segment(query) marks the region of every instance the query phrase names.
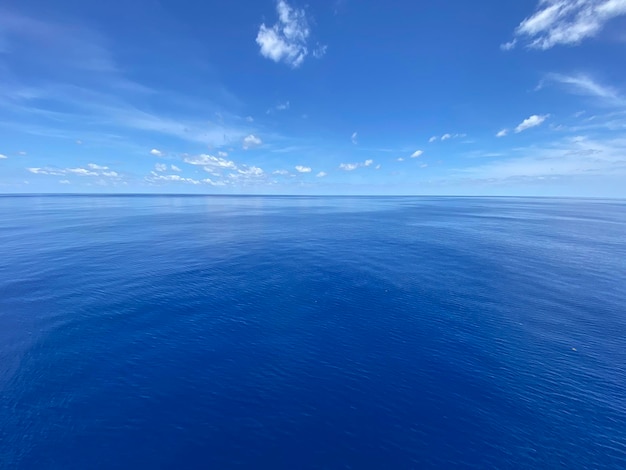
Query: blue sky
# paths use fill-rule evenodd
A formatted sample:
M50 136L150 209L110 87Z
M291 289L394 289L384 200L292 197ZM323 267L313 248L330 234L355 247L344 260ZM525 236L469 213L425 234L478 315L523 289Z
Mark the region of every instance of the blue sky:
M409 194L577 196L626 197L626 0L551 0L423 2L324 0L308 3L298 0L242 0L226 2L191 0L149 0L90 2L75 0L4 0L0 6L0 192L106 192L304 194Z

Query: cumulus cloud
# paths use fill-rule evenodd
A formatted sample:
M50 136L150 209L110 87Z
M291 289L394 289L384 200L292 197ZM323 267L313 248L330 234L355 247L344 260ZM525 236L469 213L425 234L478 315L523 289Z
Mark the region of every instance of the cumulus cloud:
M260 146L262 144L262 140L258 137L252 134L250 134L243 139L243 149L247 150L253 148Z
M540 0L537 9L534 14L522 21L515 30L513 40L502 45L502 49L506 50L514 48L519 42L523 42L530 48L546 50L558 45L579 45L583 40L594 37L601 31L610 20L626 14L626 0Z
M550 116L548 115L533 115L521 122L515 129L515 133L520 133L528 129L539 126Z
M218 150L217 155L220 157L224 158L228 157L228 152L223 151L219 151Z
M25 169L31 173L40 175L63 176L71 175L83 177L98 177L111 178L117 180L121 179L121 175L118 173L109 169L108 167L95 164L88 164L86 168L79 167L71 168L62 168L44 167L46 168L34 167L27 168Z
M306 166L298 165L295 168L297 172L302 173L310 173L312 170L312 168Z
M461 137L466 137L466 134L462 133L454 133L456 134L449 133L445 133L440 137L436 136L432 136L429 140L429 143L432 143L438 140L445 141L452 139L463 138Z
M203 166L205 170L210 169L217 169L221 170L226 169L236 169L236 164L232 161L224 158L211 155L207 154L203 154L191 157L187 157L183 160L187 163L193 165Z
M97 164L92 163L90 163L86 166L91 170L106 170L110 169L106 166L102 166Z
M3 154L0 154L0 159L6 159L9 158L5 155Z
M368 159L361 163L340 163L339 168L345 171L353 171L361 167L369 167L373 165L374 161L373 159Z
M155 171L159 172L163 172L167 171L168 167L166 164L158 163L156 164L155 165Z
M305 10L291 7L285 0L278 0L276 6L279 21L272 26L267 26L264 22L260 27L255 41L259 45L261 55L277 63L282 62L294 68L299 67L303 62L309 53L308 42L311 33ZM314 53L314 57L320 57L324 55L319 46Z
M277 175L288 175L289 173L289 171L283 169L279 169L272 172L272 174Z
M172 182L187 183L195 185L201 184L201 181L191 178L186 178L176 174L166 175L159 174L152 172L150 176L146 177L146 181L151 183L160 182Z
M317 176L315 177L321 178L327 176L327 173L323 171L321 171L315 175Z
M359 164L355 163L341 163L339 166L339 168L344 170L347 171L351 171L356 170L359 166Z
M425 153L421 150L416 150L411 156L411 158L418 158Z
M161 157L165 154L161 151L155 148L154 147L151 151L150 149L150 154L154 156Z
M183 161L188 164L200 166L205 172L209 173L213 177L198 181L203 184L209 184L215 186L254 184L264 180L267 176L264 170L260 167L243 164L238 164L231 160L217 156L205 154L194 156L187 156ZM169 168L173 171L181 171L172 164ZM153 172L153 176L157 174Z
M508 135L509 130L505 128L505 129L500 130L496 135L497 138L506 137L504 136Z
M358 145L358 134L359 133L355 132L351 135L351 142L356 145L357 143Z
M398 157L397 160L399 162L403 162L405 159L402 157Z

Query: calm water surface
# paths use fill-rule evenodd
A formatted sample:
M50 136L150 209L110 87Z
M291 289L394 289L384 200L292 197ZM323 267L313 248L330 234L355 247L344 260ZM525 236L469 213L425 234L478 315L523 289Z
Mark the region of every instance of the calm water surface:
M626 469L626 201L592 200L441 198L117 197L57 196L53 197L0 197L0 469L164 468L373 469L471 468Z

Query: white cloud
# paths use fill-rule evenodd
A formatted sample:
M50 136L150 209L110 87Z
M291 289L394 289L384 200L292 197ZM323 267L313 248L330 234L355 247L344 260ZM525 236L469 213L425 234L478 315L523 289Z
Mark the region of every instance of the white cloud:
M405 159L402 157L398 157L397 160L399 162L403 162Z
M295 167L296 171L300 172L301 173L310 173L312 170L312 168L305 166L299 165Z
M172 171L179 172L183 171L177 166L172 164L173 165L170 165L171 172Z
M448 140L452 138L452 135L448 133L447 133L443 135L442 134L441 139L443 141Z
M186 157L184 160L187 164L203 166L207 171L212 170L236 169L237 167L233 161L218 157L207 154L202 154L197 156L191 157Z
M100 175L96 172L83 168L68 168L64 170L67 173L69 173L81 176L98 176Z
M471 167L461 170L461 174L475 179L493 181L512 179L534 179L550 177L609 175L626 175L626 139L622 138L602 140L593 140L583 136L567 138L539 147L535 145L525 148L514 150L519 156L513 158L493 160L487 164Z
M376 165L375 169L378 170L382 169L381 168L381 165L379 164L377 165Z
M92 163L90 163L86 166L91 170L106 170L110 169L106 166L102 166L97 164Z
M560 84L567 88L570 92L581 95L590 96L598 98L607 104L621 106L626 104L626 100L617 90L597 82L589 76L584 74L568 75L551 73L547 75L543 81L536 87L539 89L543 88L546 82L552 82Z
M438 137L436 136L432 136L429 140L429 141L427 142L432 143L438 140Z
M163 175L152 172L151 176L146 177L146 181L153 183L156 182L173 182L186 183L196 185L202 184L200 181L192 178L186 178L176 174L167 175Z
M63 170L51 168L50 168L29 167L31 168L26 168L26 170L34 174L51 175L58 176L65 175L66 172Z
M355 132L351 135L351 142L356 145L357 143L358 145L358 134L359 133Z
M506 51L514 49L517 43L517 40L515 39L512 40L506 43L501 44L500 48L502 49L500 50Z
M95 176L119 179L121 176L116 172L111 170L107 167L89 163L88 168L82 168L78 167L74 168L63 168L65 169L48 167L44 168L34 167L26 168L26 170L34 174L44 175L61 176L74 175L84 177L97 177ZM106 170L108 171L101 171Z
M217 155L220 157L224 158L228 157L228 152L223 151L219 151L218 150Z
M27 154L27 152L25 151L20 151L19 150L18 155L22 156L26 156Z
M252 123L250 122L254 122L254 118L251 116L247 116L245 119L246 121Z
M257 35L256 41L260 48L261 55L275 62L283 62L294 68L300 67L309 52L308 43L310 30L304 9L292 8L285 0L278 0L276 6L278 17L278 22L272 26L267 26L264 22L260 27ZM315 57L321 57L319 53Z
M156 165L155 163L155 170L158 172L163 172L167 171L168 167L166 164L161 163L157 163Z
M321 178L327 176L327 173L323 171L319 171L321 172L317 173L316 177Z
M532 115L517 126L514 131L515 133L519 133L531 128L539 126L550 116L548 115Z
M607 22L626 13L626 0L540 0L536 12L521 22L514 32L514 38L511 42L501 45L502 49L512 49L519 42L524 41L529 48L545 50L558 45L578 45L585 39L594 37L603 29Z
M505 128L501 130L496 134L496 137L500 138L505 136L508 135L509 130Z
M359 164L355 163L341 163L339 166L339 168L344 170L347 171L351 171L356 170L359 166Z
M153 148L150 152L151 155L159 157L161 157L165 154L163 152L155 148Z
M80 140L76 140L76 144L78 145L82 145L84 143Z
M207 178L200 181L202 182L202 183L211 185L212 186L225 186L226 184L226 182L222 181L214 181L209 178Z
M249 167L245 166L244 167L238 168L237 171L239 175L250 176L261 176L265 173L264 172L261 168L254 166Z
M411 158L419 158L424 153L423 150L416 150L411 156Z
M316 48L315 48L313 52L313 56L318 59L322 58L326 53L327 51L327 45L322 45L318 44Z
M59 180L60 185L61 184L66 184L64 185L70 184L70 181L66 179L62 180Z
M374 161L373 159L368 159L361 163L341 163L339 166L340 169L347 171L353 171L361 167L369 167L373 165Z
M260 146L262 144L262 140L258 137L252 134L250 134L243 139L243 149L247 150L256 147Z
M281 111L288 110L290 107L290 103L291 102L287 101L286 102L279 104L275 107L276 110Z
M5 155L3 154L0 154L0 159L6 159L9 158Z
M272 172L272 174L277 175L288 175L289 173L289 171L283 169L279 169Z
M426 163L424 163L420 165L420 168L427 168L428 166L428 164Z

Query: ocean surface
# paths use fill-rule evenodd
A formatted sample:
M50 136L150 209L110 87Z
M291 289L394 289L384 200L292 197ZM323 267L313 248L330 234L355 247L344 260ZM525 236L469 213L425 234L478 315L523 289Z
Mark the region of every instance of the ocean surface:
M250 468L255 469L626 469L626 201L608 200L505 198L430 198L111 196L0 196L0 469Z

